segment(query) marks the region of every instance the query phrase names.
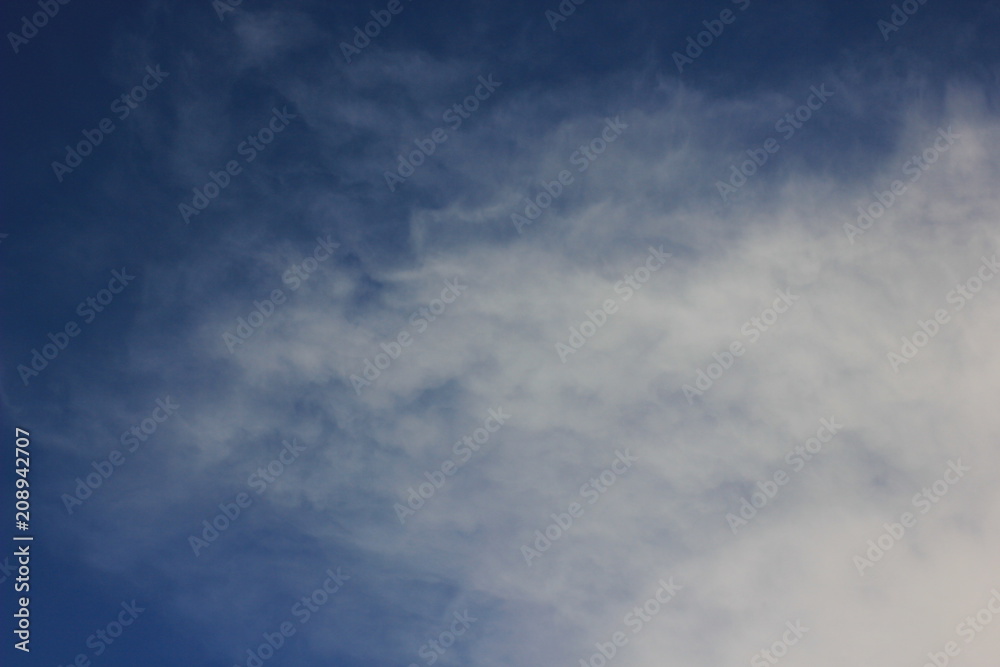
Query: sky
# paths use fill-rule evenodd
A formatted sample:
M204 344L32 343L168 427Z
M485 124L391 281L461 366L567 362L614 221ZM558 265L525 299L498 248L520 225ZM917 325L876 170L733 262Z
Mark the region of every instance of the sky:
M483 2L198 0L194 2L14 0L0 10L5 39L0 237L0 390L4 513L26 496L31 519L12 517L0 557L5 666L572 666L993 667L1000 652L1000 509L996 332L1000 323L1000 43L1000 2L539 1ZM14 633L24 608L30 631ZM16 569L28 544L27 575Z

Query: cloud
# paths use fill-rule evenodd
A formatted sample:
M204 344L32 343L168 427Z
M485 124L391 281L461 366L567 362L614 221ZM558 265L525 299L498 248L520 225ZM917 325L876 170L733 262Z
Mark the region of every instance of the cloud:
M782 637L787 620L810 628L785 659L789 664L916 664L956 637L953 628L989 598L997 545L993 392L999 361L991 348L1000 314L1000 281L989 282L959 310L947 295L998 251L997 124L986 89L959 79L937 87L905 56L860 67L849 52L820 72L803 72L781 89L718 95L664 73L653 87L634 69L554 86L517 84L517 70L387 48L357 59L260 73L260 84L301 116L296 126L195 224L222 228L173 257L147 262L142 295L116 367L145 380L143 394L176 396L183 410L85 513L64 519L85 562L127 576L148 567L164 582L165 614L193 619L210 651L233 661L335 566L351 573L351 583L290 642L303 664L340 659L419 664L418 648L464 608L480 618L442 659L443 664L577 664L625 626L619 665L744 663ZM228 102L208 85L180 97L171 170L179 183L223 164L237 144L204 120ZM440 124L440 110L462 99L478 75L495 70L505 85L394 194L382 179L398 153ZM728 203L719 197L715 183L823 81L838 91ZM294 437L308 450L199 558L188 549L187 539ZM234 29L247 69L287 50L303 24L309 41L336 40L299 15L246 10ZM149 405L104 386L93 395L71 380L69 433L89 424L90 442L110 442ZM454 452L452 446L499 406L511 414L508 423L402 526L393 507ZM972 469L863 577L852 561L931 484L958 458ZM530 568L519 550L572 503L623 448L639 458ZM904 173L904 165L949 126L960 135L853 244L843 228ZM725 518L780 468L791 480L735 536ZM886 356L943 307L954 319L896 373ZM575 181L520 235L509 219L565 168ZM622 620L672 575L684 589L635 636ZM287 299L231 354L221 336L279 288ZM822 418L838 419L844 429L800 472L793 472L784 455L813 437ZM620 308L564 364L555 347L609 298ZM295 291L281 277L328 234L342 246ZM571 156L619 115L629 128L582 172ZM413 340L360 394L351 381L402 331ZM746 350L692 403L682 391L736 341ZM651 245L672 256L627 298L615 286L645 262ZM780 290L796 295L794 306L751 336L743 326L771 306ZM456 278L469 287L433 319L420 313ZM988 630L961 651L968 662L994 655L999 641ZM54 447L88 465L79 445L63 437ZM322 169L300 159L307 146L322 156ZM273 101L258 103L262 123Z

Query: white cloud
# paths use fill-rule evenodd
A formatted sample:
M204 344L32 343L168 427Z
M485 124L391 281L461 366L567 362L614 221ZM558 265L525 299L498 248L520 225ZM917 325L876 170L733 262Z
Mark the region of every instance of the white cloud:
M744 200L723 207L713 187L738 151L755 146L795 93L720 101L677 87L648 102L577 112L577 101L608 94L601 81L590 88L530 96L504 90L398 194L400 254L344 234L342 251L233 356L221 344L221 333L279 283L295 244L263 253L250 299L217 293L210 308L197 304L222 282L224 271L192 261L193 278L165 269L154 271L132 346L159 361L184 349L224 376L226 392L185 401L183 437L197 453L153 487L188 489L206 514L230 492L201 486L225 463L263 455L260 442L294 436L312 445L309 463L288 473L266 499L273 525L297 532L317 552L350 554L358 591L425 616L426 628L437 628L436 610L478 603L484 617L462 642L469 664L577 664L621 626L622 616L651 595L659 579L675 575L685 589L615 660L622 665L740 664L781 636L786 621L800 619L811 630L783 661L789 665L914 665L954 637L953 627L984 604L995 581L997 492L990 480L998 462L994 382L1000 363L993 348L1000 312L1000 280L988 284L914 360L894 374L885 355L945 302L947 292L998 250L997 126L974 89L950 87L940 115L906 111L910 98L892 100L900 125L888 131L896 150L867 153L866 178L832 168L801 169L791 142L747 186ZM296 80L284 84L320 145L343 146L324 113L377 136L350 167L376 191L399 132L380 121L407 108L390 100L348 101L344 92L309 92ZM603 116L620 114L631 124L627 132L520 238L508 216L600 129ZM402 527L391 506L496 405L513 414L508 426ZM944 125L953 125L963 137L853 246L842 225ZM850 559L956 457L973 469L873 570L860 577ZM738 536L731 534L724 515L784 463L783 454L812 435L820 418L834 416L846 427ZM579 487L627 446L641 459L530 569L518 549L579 495ZM459 276L470 288L358 397L348 379L440 291L443 280ZM674 256L579 352L562 364L554 348L644 259L651 243ZM463 68L403 58L382 73L374 51L357 67L389 81L425 74L439 90L462 86ZM823 115L863 116L884 87L910 92L896 79L845 78L850 91L832 99ZM747 352L691 407L680 388L737 339ZM192 304L191 324L178 339L143 343L167 294ZM789 289L801 299L752 345L739 327L770 304L778 289ZM849 140L833 120L801 130L837 154ZM1000 635L986 630L963 653L964 665L997 653ZM177 572L221 573L228 562L186 555ZM200 379L191 368L163 370L172 393ZM223 267L234 266L241 249L222 245L202 251ZM318 642L345 618L331 616L305 629ZM302 580L274 585L279 591L305 589L318 573L297 566ZM424 580L449 592L430 606ZM433 130L419 111L400 126ZM187 514L174 525L173 541L194 525ZM329 232L318 214L307 221L317 234ZM407 646L389 644L393 659L406 660ZM203 288L188 298L180 287L189 279ZM209 619L219 608L207 601L198 613ZM420 636L420 623L406 622L406 636ZM378 622L356 618L350 627L370 628ZM418 199L417 192L435 192L434 204ZM243 560L280 558L243 552ZM350 638L338 650L360 650ZM398 570L403 580L378 579Z

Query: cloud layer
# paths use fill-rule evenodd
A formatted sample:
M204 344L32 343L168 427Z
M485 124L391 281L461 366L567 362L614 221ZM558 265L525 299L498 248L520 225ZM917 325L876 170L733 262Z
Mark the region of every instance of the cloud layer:
M53 461L46 512L76 568L130 585L166 625L187 628L206 664L239 664L286 620L297 629L277 651L273 664L422 664L505 665L601 664L601 647L616 665L770 664L762 649L789 665L921 665L954 640L964 665L986 665L1000 647L995 626L962 635L957 626L986 606L995 588L998 513L994 341L1000 323L998 151L994 64L955 74L933 51L886 43L871 23L871 38L771 80L726 88L724 77L740 75L708 54L690 67L705 78L677 74L667 51L546 81L519 40L471 55L389 39L421 10L410 5L350 64L336 46L352 31L307 11L243 5L217 28L221 45L203 44L173 59L155 124L136 124L128 151L157 153L155 165L142 165L163 246L136 252L137 285L87 333L93 336L27 390L8 368L7 404L48 425ZM68 514L61 498L167 395L181 406L83 506ZM176 211L230 159L244 168L188 225ZM252 161L237 149L266 125L274 107L296 115ZM438 127L448 134L393 191L385 178ZM339 567L350 578L304 621L292 609ZM973 29L956 18L933 44L974 46ZM541 41L592 29L588 3ZM430 648L462 612L476 618L450 648ZM130 181L119 169L93 176L97 191L114 197ZM115 243L80 238L98 263L121 264ZM771 19L755 6L728 30L762 31ZM489 75L501 84L471 112L467 100ZM935 10L929 2L892 40L902 40ZM510 416L483 441L475 438L498 410ZM665 583L678 586L668 602L651 603ZM455 128L446 113L457 104L469 115Z

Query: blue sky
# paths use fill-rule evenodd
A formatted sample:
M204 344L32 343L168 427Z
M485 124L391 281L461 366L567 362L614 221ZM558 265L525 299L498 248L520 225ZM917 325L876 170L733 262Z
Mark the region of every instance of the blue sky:
M1 238L0 424L31 432L31 654L12 649L13 594L5 595L4 664L185 665L276 665L663 665L922 665L954 641L955 664L979 667L1000 653L1000 624L969 625L996 591L998 497L995 333L1000 320L998 106L1000 3L654 2L240 2L31 2L16 0L1 10L7 50ZM132 604L143 609L111 644L93 639ZM12 499L15 477L8 457L2 467ZM280 646L262 660L268 635Z

